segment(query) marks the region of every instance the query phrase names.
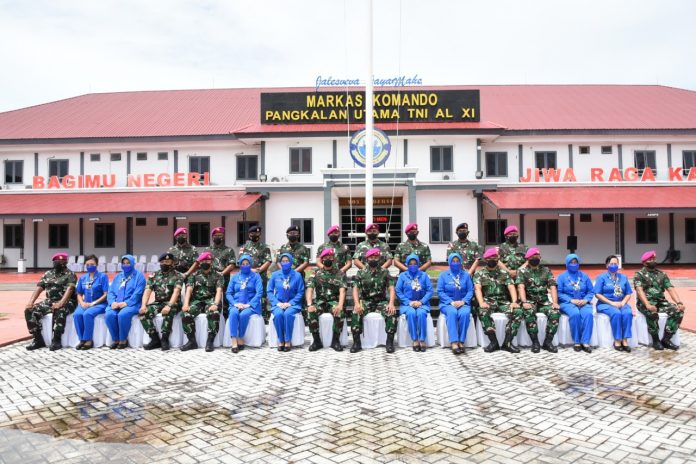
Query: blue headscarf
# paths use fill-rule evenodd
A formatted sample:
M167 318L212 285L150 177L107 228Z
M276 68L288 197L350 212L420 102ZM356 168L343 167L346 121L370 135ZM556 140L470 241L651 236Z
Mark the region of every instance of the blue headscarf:
M280 255L278 259L278 263L280 267L282 272L286 275L289 274L289 273L291 269L286 270L288 271L282 270L282 267L281 262L282 258L287 256L289 259L291 264L293 263L294 259L292 254L287 252L285 252Z
M448 256L447 260L450 267L451 272L454 274L458 274L461 272L463 265L463 259L462 257L458 252L454 252ZM455 272L452 268L452 261L455 257L459 259L459 271Z
M132 266L130 271L126 273L125 271L121 271L125 274L129 274L135 270L136 259L133 255L127 254L126 254L121 257L121 261L122 263L123 259L128 259L130 264Z
M240 267L240 272L245 275L250 273L251 269L247 270L247 272L245 272L241 269L242 261L246 260L249 262L250 268L253 266L253 259L250 255L246 254L241 254L239 257L238 262L237 262Z
M577 263L578 268L581 262L580 258L577 254L571 253L566 256L565 261L566 266L568 273L575 275L578 271L577 267L576 269L571 269L570 266L574 266L570 263L573 259L577 260L578 265Z
M405 263L408 268L408 272L414 277L418 274L418 270L417 268L415 272L411 270L410 262L411 260L415 260L417 264L416 266L419 268L421 263L419 256L413 253L409 255L408 255L405 261Z

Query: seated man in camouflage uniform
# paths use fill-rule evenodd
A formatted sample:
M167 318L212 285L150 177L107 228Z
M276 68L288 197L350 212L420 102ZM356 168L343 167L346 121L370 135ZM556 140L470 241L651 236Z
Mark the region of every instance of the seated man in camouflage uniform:
M309 329L314 341L309 347L309 351L315 351L323 347L319 332L319 316L324 313L331 313L334 319L333 324L333 333L331 347L336 351L343 351L339 338L344 325L345 315L343 310L347 285L345 275L337 268L342 263L335 261L336 254L333 248L325 248L319 256L322 265L322 269L317 269L307 282L305 295L307 302Z
M519 353L519 349L512 345L512 340L514 336L513 327L519 327L522 316L515 311L520 307L517 303L517 293L512 279L509 273L498 266L499 255L497 248L489 248L483 255L485 267L479 268L474 275L473 280L476 298L479 304L480 318L484 329L490 341L489 345L484 348L484 352L492 352L500 349L496 336L495 326L491 314L497 312L506 314L508 318L505 340L502 346L503 350L513 353Z
M396 249L394 255L394 264L402 273L408 270L406 260L409 255L414 254L420 259L420 270L425 271L431 266L432 262L431 252L428 245L418 240L419 229L417 223L410 223L405 228L405 232L407 236L407 240L399 244Z
M212 269L212 253L204 252L197 259L200 269L191 275L186 282L186 293L182 310L183 314L182 320L184 331L189 341L180 350L185 351L198 348L195 336L195 318L205 311L208 322L208 336L205 349L208 353L214 350L213 343L219 329L219 324L223 291L223 275Z
M351 354L362 350L360 336L363 330L364 313L379 312L385 320L387 336L386 349L388 353L394 353L394 336L396 332L398 315L396 312L394 283L388 271L380 266L380 248L372 248L364 254L369 267L359 270L353 281L353 292L354 308L351 323L351 329L354 339Z
M637 308L646 318L648 329L653 341L652 347L657 350L665 348L677 351L678 347L671 342L671 338L677 331L683 318L685 307L667 275L663 271L657 270L656 251L648 251L642 255L641 260L643 268L636 272L633 281L634 287L638 296ZM665 312L668 316L662 341L659 337L659 312ZM666 290L674 303L670 303L665 297Z
M526 266L526 261L524 257L527 251L527 246L518 242L519 238L519 231L517 227L513 225L508 227L504 230L505 242L500 245L499 250L500 261L499 262L499 266L508 271L513 279L515 278L518 269Z
M61 349L61 338L64 331L67 316L74 311L76 305L75 288L77 281L75 274L67 268L67 261L68 255L64 253L57 253L52 256L53 269L46 272L39 281L25 308L25 318L28 330L34 337L33 342L25 349L35 350L46 346L41 331L41 320L47 314L52 313L53 335L50 351ZM47 294L45 299L39 303L35 304L36 300L43 291Z
M536 353L540 351L536 313L541 312L547 316L546 334L542 348L556 354L557 350L552 341L557 331L560 317L560 307L558 303L557 288L556 282L549 268L541 263L540 249L530 247L525 256L527 260L527 266L519 270L515 279L522 305L522 316L525 320L527 331L532 341L532 352ZM549 291L551 296L549 301Z
M150 276L146 285L139 314L140 321L145 331L150 336L151 342L144 346L145 351L161 347L163 351L169 350L169 336L171 332L173 320L180 309L180 294L184 280L183 275L174 268L174 256L170 253L164 253L159 256L160 269ZM161 340L156 330L154 320L158 313L162 313ZM150 298L154 293L154 300L150 304Z

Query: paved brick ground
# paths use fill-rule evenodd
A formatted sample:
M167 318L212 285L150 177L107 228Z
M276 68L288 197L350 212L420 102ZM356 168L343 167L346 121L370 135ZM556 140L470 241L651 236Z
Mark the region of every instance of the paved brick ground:
M163 353L131 349L116 352L106 349L78 352L73 350L26 352L23 342L0 349L0 462L177 462L183 464L197 462L500 462L696 462L696 358L693 353L696 334L682 333L682 348L677 352L655 352L642 346L630 354L603 349L588 355L565 349L558 354L524 352L516 356L504 352L486 354L479 348L457 357L439 347L420 354L404 348L389 356L381 348L357 354L298 350L282 354L267 348L249 349L235 356L226 350Z

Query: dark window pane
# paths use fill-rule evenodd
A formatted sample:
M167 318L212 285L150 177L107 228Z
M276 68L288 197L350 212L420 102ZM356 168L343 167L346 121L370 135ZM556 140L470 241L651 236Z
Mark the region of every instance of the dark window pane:
M49 248L68 248L68 224L49 224Z
M24 244L23 241L22 228L21 224L5 224L4 231L4 248L23 248Z
M157 226L167 226L168 224L168 218L166 217L158 217L156 222Z
M293 173L299 173L300 171L300 155L299 150L295 149L291 149L290 158L290 172Z
M240 179L245 179L247 178L246 165L245 158L240 156L241 157L237 157L237 178Z
M696 218L687 218L685 221L685 239L686 243L696 243Z
M302 152L302 172L305 173L311 173L311 150L309 149L304 149Z
M95 224L95 239L94 244L95 248L115 248L115 224L111 223L101 223L99 224Z

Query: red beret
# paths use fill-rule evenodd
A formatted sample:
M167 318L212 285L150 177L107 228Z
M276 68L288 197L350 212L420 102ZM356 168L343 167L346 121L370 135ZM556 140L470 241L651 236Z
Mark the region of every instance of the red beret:
M333 225L327 230L326 234L328 235L332 233L333 232L338 232L339 230L339 226L337 225Z
M62 259L67 260L68 258L68 254L63 252L57 252L59 253L55 253L52 257L52 261L54 261Z
M641 263L642 263L654 257L656 257L656 253L655 250L651 250L646 252L641 256Z
M223 227L217 227L213 229L212 228L211 236L216 234L217 233L224 234L225 230L225 228Z
M516 232L519 233L519 229L514 225L513 225L506 227L506 229L504 231L504 235L508 235L508 234Z
M371 248L373 249L368 250L365 255L366 258L373 256L380 256L381 254L381 252L379 248Z
M200 262L208 259L212 259L213 258L212 253L208 252L202 252L197 259L197 262Z
M483 258L486 259L493 256L498 256L499 252L497 247L491 247L486 250L483 255Z
M335 255L335 250L332 248L325 248L321 253L319 257L320 257L320 259L326 256L331 256Z
M374 228L375 230L376 228L379 232L379 227L376 223L372 223L368 225L367 225L365 229L365 231L367 231Z
M174 237L176 237L179 235L188 233L187 228L183 227L180 227L176 229L174 233Z
M405 233L407 233L412 230L418 230L418 226L417 223L409 223L405 228Z

